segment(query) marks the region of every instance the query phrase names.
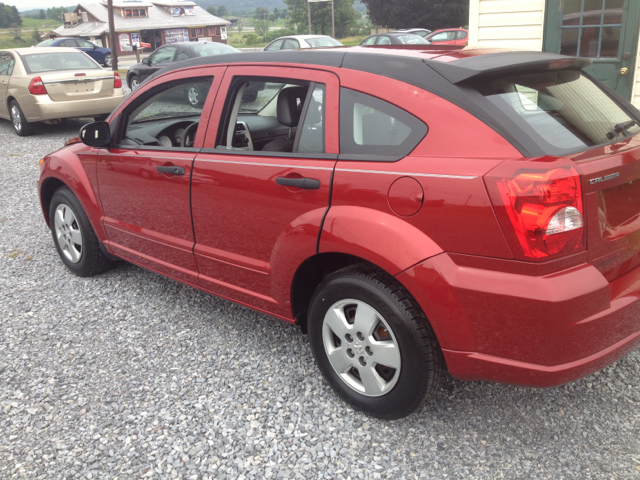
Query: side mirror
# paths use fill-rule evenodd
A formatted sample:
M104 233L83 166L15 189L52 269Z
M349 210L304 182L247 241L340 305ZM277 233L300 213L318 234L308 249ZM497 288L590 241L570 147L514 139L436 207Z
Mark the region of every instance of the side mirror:
M146 65L149 65L149 57L146 57L142 59L142 63Z
M109 145L110 141L110 128L109 123L102 121L100 122L95 122L84 125L80 130L79 135L81 141L85 144L94 147L104 147Z

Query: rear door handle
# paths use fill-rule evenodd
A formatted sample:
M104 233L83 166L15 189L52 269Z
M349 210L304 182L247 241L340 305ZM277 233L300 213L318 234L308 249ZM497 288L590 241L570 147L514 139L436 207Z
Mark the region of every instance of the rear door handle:
M157 171L168 174L173 175L185 175L186 172L184 167L174 166L157 166Z
M304 189L320 189L320 181L316 179L308 178L298 178L276 177L276 183L280 185L296 187Z

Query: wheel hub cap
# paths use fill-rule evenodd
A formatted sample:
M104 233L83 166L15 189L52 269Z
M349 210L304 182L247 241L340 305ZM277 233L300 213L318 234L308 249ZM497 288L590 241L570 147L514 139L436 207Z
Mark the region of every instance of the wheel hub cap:
M20 114L17 107L14 104L11 109L11 114L14 127L17 131L21 131L21 121Z
M83 245L83 239L78 220L70 207L64 204L59 204L55 212L54 224L56 239L61 250L66 259L72 263L77 263L81 260Z
M400 350L396 339L386 320L371 306L361 301L353 299L344 299L331 306L325 315L322 333L324 347L331 366L345 384L350 388L363 395L373 397L381 396L389 392L396 384L400 374L401 364Z

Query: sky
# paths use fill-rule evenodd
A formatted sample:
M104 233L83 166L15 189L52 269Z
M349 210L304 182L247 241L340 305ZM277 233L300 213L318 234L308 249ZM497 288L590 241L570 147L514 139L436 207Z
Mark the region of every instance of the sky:
M68 6L74 5L74 1L64 0L0 0L0 1L6 5L14 5L19 11L32 9L37 8L41 9L45 9L53 7Z

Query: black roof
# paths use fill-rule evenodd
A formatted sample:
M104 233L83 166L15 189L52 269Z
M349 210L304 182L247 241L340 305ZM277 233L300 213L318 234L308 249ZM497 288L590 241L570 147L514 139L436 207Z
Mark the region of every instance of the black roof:
M497 74L518 73L564 68L579 69L592 63L591 59L570 57L553 53L527 51L515 52L498 51L494 53L474 54L472 50L458 53L459 47L444 48L437 45L392 46L399 54L382 53L378 47L355 47L319 49L267 51L236 53L194 58L178 62L153 73L152 78L177 69L209 65L232 64L278 64L282 63L325 66L363 71L399 80L435 94L462 108L479 119L499 133L526 157L537 157L547 154L532 138L509 120L504 113L469 84L471 80ZM448 50L463 58L447 62L424 56L403 54L401 50L411 50L429 53L433 51L433 57L447 55ZM640 120L640 112L612 90L601 84L602 88L635 117Z

